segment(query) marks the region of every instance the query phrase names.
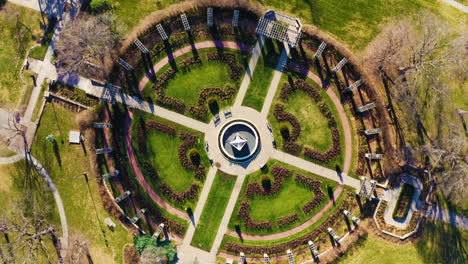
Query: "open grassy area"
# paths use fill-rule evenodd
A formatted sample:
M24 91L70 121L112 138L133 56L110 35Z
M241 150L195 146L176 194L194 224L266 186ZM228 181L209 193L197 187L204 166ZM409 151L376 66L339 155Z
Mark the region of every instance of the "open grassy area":
M198 94L205 88L212 86L220 87L224 88L226 84L231 83L229 76L229 68L226 64L215 62L204 61L202 65L192 67L190 71L186 73L179 72L176 78L169 81L167 86L165 89L167 95L182 100L188 104L193 105L197 103L198 99Z
M54 30L56 23L56 19L50 19L44 34L44 36L41 40L40 46L38 46L34 48L30 51L29 56L35 59L40 60L44 60L48 48L53 36Z
M347 250L345 256L332 263L339 264L377 263L388 264L403 264L410 263L414 264L425 263L466 263L467 256L466 248L468 245L468 232L443 223L428 222L425 226L421 239L413 243L397 244L385 241L373 234L369 234L365 240L360 241L352 248Z
M75 122L76 114L56 104L48 103L44 111L32 150L32 154L41 162L53 180L60 194L63 201L71 238L79 238L83 237L88 241L92 260L96 263L122 263L122 249L125 244L132 241L131 235L118 223L116 229L112 231L108 229L104 222L105 217L111 217L104 208L99 197L97 183L95 179L95 175L89 174L89 182L82 177L72 180L72 176L79 175L85 171L91 171L87 154L81 145L69 145L68 140L68 134L70 130L77 130L78 126ZM54 144L45 140L46 136L52 134L56 140ZM112 220L117 223L116 219Z
M215 238L229 200L231 193L236 181L236 177L231 175L226 174L218 170L202 213L196 227L195 233L191 242L191 245L207 251L210 251Z
M321 29L330 33L343 42L355 50L361 50L380 32L380 25L388 21L393 17L406 16L406 15L413 16L416 11L424 10L428 10L440 15L454 25L458 24L463 18L464 14L456 9L441 1L433 0L416 0L412 1L396 0L356 1L328 0L318 0L314 1L306 0L296 0L292 1L276 0L250 0L253 2L259 2L267 6L293 15L300 18L303 23L312 24L317 26ZM159 0L155 2L147 0L140 1L134 0L117 0L113 12L117 15L118 19L126 24L130 30L141 22L148 14L159 9L162 9L174 3L180 2L180 0Z
M148 150L150 158L153 162L153 164L158 172L162 182L167 184L176 191L183 191L189 188L194 180L194 173L184 168L179 161L178 154L178 149L183 141L177 137L173 137L167 134L157 131L151 131L148 135Z
M18 102L23 87L19 77L19 72L23 62L27 49L40 39L42 35L41 23L42 21L40 13L34 10L27 8L18 6L8 2L0 12L0 42L1 51L0 54L0 105L10 107Z
M246 188L249 183L254 181L258 181L261 187L261 178L263 174L268 174L272 178L274 177L264 169L263 172L260 170L247 176L241 191L233 214L230 219L229 228L233 230L237 228L241 229L243 233L256 234L268 234L275 233L290 229L301 224L309 219L324 207L330 198L328 193L336 188L336 183L283 163L276 160L271 160L267 162L266 168L270 169L277 165L287 168L292 172L290 176L284 179L281 189L275 195L264 196L256 194L251 198L246 197ZM300 173L318 180L322 181L321 190L326 195L322 202L307 214L302 211L302 207L313 198L314 194L307 188L295 181L295 173ZM273 230L247 230L242 219L237 214L240 202L244 200L250 202L249 213L254 221L273 221ZM280 217L287 216L294 212L298 213L299 220L287 226L279 227L276 222ZM333 198L338 199L338 197Z
M258 60L257 64L253 73L252 79L245 96L242 104L245 106L251 107L259 111L261 111L265 97L266 97L273 75L275 69L281 52L280 47L276 42L271 40L267 39L264 44L261 55Z
M301 125L301 133L298 139L298 143L311 147L319 151L326 152L332 145L332 135L329 127L327 118L321 113L317 103L304 92L299 90L289 96L288 102L285 105L285 111L293 114L299 121Z

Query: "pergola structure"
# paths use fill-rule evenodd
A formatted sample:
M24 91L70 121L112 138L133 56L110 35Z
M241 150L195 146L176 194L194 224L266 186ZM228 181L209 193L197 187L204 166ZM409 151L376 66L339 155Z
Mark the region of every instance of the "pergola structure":
M284 42L288 43L293 48L297 46L300 40L301 35L301 31L302 25L299 19L291 17L282 13L278 12L274 10L268 10L259 20L256 30L257 34Z

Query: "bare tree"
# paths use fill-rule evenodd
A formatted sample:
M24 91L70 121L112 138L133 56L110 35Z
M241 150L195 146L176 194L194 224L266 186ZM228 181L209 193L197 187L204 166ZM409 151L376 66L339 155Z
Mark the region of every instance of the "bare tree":
M168 262L167 256L167 252L164 248L160 247L149 246L144 249L141 255L140 259L140 263L143 264L164 264Z
M5 263L38 263L38 261L46 261L52 264L53 254L50 250L49 239L54 239L55 233L55 227L47 222L44 210L34 210L29 217L24 214L24 208L17 206L6 210L0 211L0 232L4 236L5 243L0 244L0 259Z
M113 61L115 61L116 52L122 30L120 24L116 22L115 17L109 13L105 13L97 16L88 16L80 18L68 24L61 35L56 47L58 63L63 67L62 70L76 74L80 74L97 78L105 78L108 74Z
M462 32L456 32L443 20L430 12L421 12L414 21L403 17L399 23L390 24L384 27L381 34L369 45L366 51L366 64L369 69L391 83L390 93L395 100L397 107L397 114L406 126L409 133L416 130L420 140L420 146L415 146L416 153L420 153L429 160L429 168L443 188L445 195L455 198L465 195L466 177L466 168L464 136L451 122L450 117L453 113L451 93L456 79L463 86L466 80L466 34ZM428 115L433 122L427 124L423 124ZM433 126L427 130L425 125ZM436 132L430 136L431 130Z

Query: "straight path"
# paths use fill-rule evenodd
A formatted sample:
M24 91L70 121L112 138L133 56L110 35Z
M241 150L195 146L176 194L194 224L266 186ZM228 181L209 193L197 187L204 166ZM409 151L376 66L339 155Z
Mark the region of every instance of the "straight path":
M323 89L325 89L329 97L330 97L336 108L339 116L341 120L341 124L343 125L344 134L345 138L345 156L343 170L344 173L348 173L351 165L352 155L352 137L353 133L347 116L345 111L338 97L333 90L325 86L321 78L312 72L307 68L297 64L291 62L287 66L300 72L305 75L316 83L322 86Z
M59 263L63 263L63 260L66 256L66 254L68 247L68 226L64 208L60 195L53 182L51 178L40 162L35 159L30 153L26 153L26 157L28 160L40 174L46 182L54 197L57 207L60 219L62 229L62 233L61 244L60 254L63 259L60 259L59 258Z
M257 43L252 51L252 55L246 70L246 72L243 79L237 95L236 99L234 103L234 106L241 106L253 76L258 60L261 55L262 50L264 42L264 38L263 36L259 36Z
M194 213L192 221L189 227L184 239L180 251L179 249L181 262L186 263L193 263L194 259L194 256L198 256L201 259L213 259L213 256L207 252L191 246L190 244L192 240L193 236L195 232L196 226L202 213L217 172L217 167L211 167L209 171L206 179ZM214 261L216 258L214 256Z
M347 175L346 173L338 173L337 171L329 169L311 162L305 160L295 156L278 150L274 150L272 158L276 159L280 161L321 176L337 182L340 184L348 185L356 189L360 189L360 181Z
M443 208L436 205L429 205L425 212L426 217L432 218L436 220L442 221L460 228L463 228L464 230L468 230L468 218L449 211Z
M456 8L465 13L468 13L468 7L465 5L461 3L454 0L441 0L444 2Z
M284 43L285 47L281 53L280 58L276 67L273 74L272 80L269 87L268 92L265 98L261 113L264 117L268 116L269 111L279 85L280 80L283 72L282 72L287 62L290 49L288 47L286 42Z
M139 83L138 90L142 91L146 85L150 80L153 76L153 72L156 73L171 61L176 60L174 59L188 53L192 52L197 49L212 48L221 48L219 47L226 48L235 49L247 52L251 52L252 48L246 45L232 41L202 41L204 42L199 42L192 45L186 46L172 53L171 56L167 56L162 59L156 63L153 67L153 71L148 72Z
M214 242L212 248L209 254L216 255L221 244L223 238L228 229L228 225L231 218L231 216L233 212L245 179L247 175L239 175L237 177L235 185L230 197L227 207L219 228Z

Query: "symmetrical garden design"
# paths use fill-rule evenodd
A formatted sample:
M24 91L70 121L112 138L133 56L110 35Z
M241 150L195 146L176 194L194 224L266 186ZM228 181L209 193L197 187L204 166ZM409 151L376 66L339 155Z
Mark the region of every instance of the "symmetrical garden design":
M372 163L360 157L366 150L380 144L358 137L357 128L368 127L372 113L361 113L352 106L373 99L372 89L364 82L359 88L360 98L344 92L346 85L360 79L362 72L351 63L343 63L340 47L330 44L319 57L314 55L325 36L315 34L305 25L295 41L297 47L293 48L288 43L270 39L268 34L256 35L257 22L270 18L272 10L263 18L263 12L248 6L203 6L185 9L182 13L160 18L124 47L108 81L122 96L114 95L116 104L101 107L101 118L114 124L113 133L103 132L96 137L96 147L112 146L112 152L98 158L102 174L118 170L120 175L103 180L108 188L107 197L117 197L129 189L131 198L112 204L112 211L125 223L130 218L141 232L152 232L163 222L171 239L182 241L179 251L181 259L191 261L195 257L210 264L216 257L237 258L241 253L254 261L268 254L279 259L287 258L287 249L306 258L311 255L306 250L311 240L320 252L339 243L338 237L357 228L357 221L352 225L343 211L359 216L357 208L364 202L351 191L361 187L357 176L368 172L371 176L382 166L378 161ZM241 121L250 124L260 148L246 159L237 161L228 155L213 155L213 149L224 143L226 148L235 147L240 152L250 147L247 136L239 132L232 133L227 143L221 134L214 145L206 140L206 135L218 135L225 125ZM259 116L242 116L253 108ZM342 105L337 94L345 99Z

